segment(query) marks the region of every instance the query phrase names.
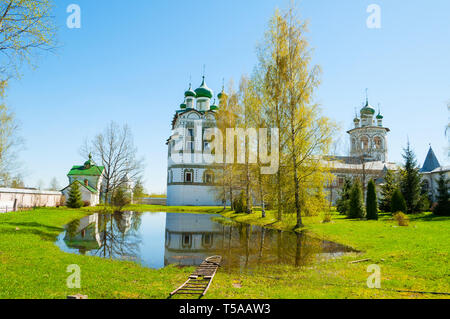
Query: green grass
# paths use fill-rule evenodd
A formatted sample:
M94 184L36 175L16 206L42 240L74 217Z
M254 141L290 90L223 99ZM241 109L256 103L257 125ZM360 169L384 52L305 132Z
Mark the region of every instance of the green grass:
M400 293L391 290L450 291L449 254L449 236L450 218L433 218L429 213L413 217L409 227L396 227L390 216L382 216L380 221L357 221L335 216L332 223L322 224L320 217L305 219L308 231L315 236L332 240L349 245L364 252L298 269L290 266L269 266L246 273L219 271L208 294L208 298L438 298L450 296L410 293ZM57 235L63 231L63 225L89 213L90 209L73 210L61 208L57 209L38 209L27 212L0 214L0 298L64 298L68 295L79 293L85 294L91 298L166 298L169 292L184 281L194 268L179 268L172 266L159 270L148 269L131 262L108 260L102 258L63 253L54 243ZM284 229L292 228L294 221L286 220L281 223L275 223L272 211L265 220L260 220L260 212L250 215L239 215L228 212L222 212L226 216L244 222ZM82 288L71 290L66 287L66 267L74 263L81 267ZM381 268L383 290L367 289L366 282L368 275L367 266L371 264L378 264ZM214 213L220 212L221 208L180 207L174 210L171 206L170 211ZM160 206L129 207L141 211L166 211L168 207ZM370 258L369 262L349 264L349 261Z

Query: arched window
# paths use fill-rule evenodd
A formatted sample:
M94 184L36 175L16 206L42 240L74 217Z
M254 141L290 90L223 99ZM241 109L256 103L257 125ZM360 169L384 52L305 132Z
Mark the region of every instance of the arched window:
M214 173L212 171L208 170L204 172L203 178L203 182L206 184L213 184L214 182Z
M383 143L381 138L377 136L373 140L374 144L374 148L378 150L381 150L383 147Z
M213 234L211 233L206 233L202 235L202 246L205 248L210 248L213 244Z
M362 138L361 136L361 149L365 151L368 151L369 149L369 140L367 136L363 136Z
M357 147L356 143L357 145L356 140L355 138L352 138L351 145L352 150L355 151L356 151L357 148L356 145Z

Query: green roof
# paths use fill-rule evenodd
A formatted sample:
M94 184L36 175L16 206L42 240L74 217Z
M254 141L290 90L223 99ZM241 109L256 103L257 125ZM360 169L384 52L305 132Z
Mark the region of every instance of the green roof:
M68 176L100 176L105 168L102 166L96 166L94 165L89 168L85 168L85 166L73 166L72 168L68 174Z

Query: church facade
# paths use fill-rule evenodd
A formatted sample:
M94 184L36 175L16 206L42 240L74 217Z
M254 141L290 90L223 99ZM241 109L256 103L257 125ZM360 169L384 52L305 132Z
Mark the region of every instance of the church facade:
M220 107L211 102L214 94L212 90L208 88L205 81L205 76L203 80L199 88L192 90L191 85L185 93L184 97L184 101L176 112L172 124L173 135L167 140L168 152L167 191L167 206L219 206L223 203L216 198L214 186L214 166L205 162L203 159L195 160L205 150L210 148L209 144L202 139L204 129L216 127L216 111ZM180 147L184 152L183 158L177 162L172 159L176 151L176 145L180 140L184 144ZM200 136L200 150L196 145L195 136ZM219 101L226 96L223 90L218 96ZM196 132L199 126L202 132Z

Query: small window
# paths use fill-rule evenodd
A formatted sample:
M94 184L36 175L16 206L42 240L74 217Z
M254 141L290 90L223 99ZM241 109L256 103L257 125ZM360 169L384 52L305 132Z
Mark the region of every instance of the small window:
M188 182L189 183L193 181L192 174L191 172L186 172L185 175L185 182Z
M212 246L213 242L213 234L204 234L202 237L202 245L207 248Z
M182 247L185 248L190 248L192 245L192 236L188 234L182 234Z

